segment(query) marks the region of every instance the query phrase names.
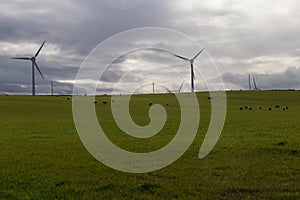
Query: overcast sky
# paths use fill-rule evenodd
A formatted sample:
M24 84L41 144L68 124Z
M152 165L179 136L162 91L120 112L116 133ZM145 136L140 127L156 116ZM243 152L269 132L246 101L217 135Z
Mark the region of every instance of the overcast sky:
M216 0L212 1L192 0L92 0L83 1L75 0L45 0L41 1L33 0L12 0L8 1L0 0L0 93L22 93L29 94L31 90L31 71L30 62L11 60L11 56L33 56L43 41L47 41L38 58L38 63L45 77L44 81L36 73L37 93L44 94L50 91L50 79L55 81L55 92L61 94L72 94L72 87L77 71L85 58L97 45L111 36L130 29L144 27L157 27L173 29L189 36L206 49L206 53L210 55L216 63L221 73L227 89L247 89L248 74L255 75L258 86L262 89L300 89L300 11L300 2L296 0L281 1L277 0ZM118 58L101 79L105 86L98 89L98 93L109 93L114 86L108 83L114 82L130 69L130 65L144 66L145 71L136 71L128 76L126 81L139 82L143 84L142 88L151 91L152 87L149 83L162 73L156 73L161 69L160 65L174 67L180 74L181 78L169 78L174 76L171 72L165 71L159 80L170 89L176 91L184 80L184 91L190 91L190 65L167 54L152 50L142 50ZM201 90L205 89L201 72L205 67L204 62L200 56L196 69L196 89ZM181 55L191 58L199 51L195 49L188 51L180 51ZM177 49L183 50L185 44L177 41ZM158 86L157 90L164 92L165 88ZM124 89L114 88L122 93Z

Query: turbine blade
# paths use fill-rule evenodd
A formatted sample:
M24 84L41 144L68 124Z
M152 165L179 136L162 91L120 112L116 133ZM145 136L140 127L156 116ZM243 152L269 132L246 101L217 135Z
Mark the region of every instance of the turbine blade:
M195 60L205 49L204 47L192 60Z
M179 93L181 92L181 88L182 89L185 82L186 81L183 81L179 89Z
M37 57L39 54L44 45L46 41L45 40L37 52L34 57Z
M42 73L41 72L41 71L38 66L36 62L34 62L35 67L36 67L40 74L43 79L44 79L44 77Z
M258 89L254 76L253 77L253 81L255 89L258 90Z
M24 60L31 60L31 58L25 57L11 57L11 59L15 59Z
M161 87L165 88L169 93L172 93L167 87L163 86Z
M173 54L174 56L187 61L191 61L189 59L175 54Z

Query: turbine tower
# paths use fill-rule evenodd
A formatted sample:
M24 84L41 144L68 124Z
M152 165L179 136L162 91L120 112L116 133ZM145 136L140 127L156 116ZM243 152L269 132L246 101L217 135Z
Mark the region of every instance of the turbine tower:
M32 95L35 96L35 68L36 68L43 79L44 79L44 77L36 62L36 59L43 47L46 41L43 42L43 43L36 53L33 57L13 57L10 59L26 60L30 60L32 63Z
M154 81L152 85L153 87L153 94L155 94L155 85Z
M54 88L53 90L54 86L54 82L52 81L50 81L51 87L51 96L53 96L54 92Z
M252 90L251 85L251 75L248 75L249 79L249 91L251 91Z
M206 49L204 47L202 50L191 59L189 59L179 55L173 54L174 56L186 61L190 62L191 70L191 91L193 94L194 90L194 81L195 77L194 72L194 62L197 57Z

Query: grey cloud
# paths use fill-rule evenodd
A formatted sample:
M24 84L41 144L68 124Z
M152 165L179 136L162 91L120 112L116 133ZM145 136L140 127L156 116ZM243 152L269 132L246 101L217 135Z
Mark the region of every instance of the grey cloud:
M297 82L295 78L287 79L287 75L293 77L289 72L300 73L291 69L285 70L290 66L300 66L299 53L300 40L299 11L300 5L298 1L288 0L284 2L266 0L262 2L256 0L249 2L233 0L215 1L208 2L203 0L197 1L188 0L185 4L187 8L179 0L153 1L141 1L136 5L126 5L130 8L118 9L118 1L112 1L114 5L110 7L103 1L94 0L86 1L72 0L58 1L45 0L38 3L34 0L24 1L12 0L0 2L0 42L8 42L13 44L32 43L40 44L44 39L50 44L56 45L61 50L60 54L41 55L38 60L41 69L48 79L59 80L73 80L82 61L97 44L112 35L129 29L148 26L166 27L180 31L188 35L205 46L222 69L225 79L236 80L237 87L246 87L242 83L245 75L254 71L258 74L268 71L271 66L276 66L279 71L287 70L285 74L275 74L265 75L260 81L261 75L257 75L257 79L265 88L285 87L283 88L296 87ZM26 85L30 91L31 77L30 63L16 62L11 62L7 56L0 55L0 91L9 92L25 91L24 87L19 85ZM172 65L182 64L170 57L144 52L115 60L115 64L118 70L108 70L102 80L106 82L112 82L118 79L126 70L126 59L136 59L146 63L158 63ZM140 73L131 80L139 80L143 79ZM180 41L175 44L161 44L168 46L181 46ZM44 84L46 89L48 83L38 80L40 84ZM70 91L61 86L61 91L68 92ZM187 69L177 68L184 74ZM261 56L261 60L253 59ZM141 43L141 48L146 44ZM8 52L14 56L14 52ZM25 55L32 52L24 52ZM13 83L20 84L12 86Z
M31 93L31 80L32 78L31 63L26 61L19 61L12 60L8 57L4 56L0 56L0 93ZM51 80L55 81L56 89L57 93L62 94L72 94L72 89L73 85L66 83L60 83L57 81L64 80L74 80L78 69L78 67L63 66L58 64L53 63L41 62L38 61L39 66L45 78L45 80L41 78L39 74L36 71L36 85L38 93L49 93L50 82Z
M256 81L259 88L264 90L277 89L300 89L300 68L293 67L289 67L288 69L280 73L270 74L253 74L251 75L255 76ZM223 75L223 79L225 83L230 87L227 88L238 89L248 89L248 75L242 75L230 73L227 73Z

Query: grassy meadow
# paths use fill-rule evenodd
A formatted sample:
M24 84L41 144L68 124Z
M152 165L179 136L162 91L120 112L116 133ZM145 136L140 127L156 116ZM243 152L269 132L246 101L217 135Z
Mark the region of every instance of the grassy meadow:
M81 142L75 128L72 115L72 101L63 96L0 96L0 199L300 199L300 91L236 91L227 93L227 104L228 108L225 126L219 141L211 153L203 159L198 159L198 153L210 121L210 101L207 93L198 93L201 115L201 119L197 136L189 149L184 155L171 165L158 171L142 174L132 174L120 172L105 166L88 153ZM95 106L100 123L110 139L121 148L136 152L149 152L165 146L174 136L177 130L180 119L180 114L177 99L171 94L160 95L138 95L133 97L130 104L131 114L135 122L140 125L147 125L150 121L148 116L149 102L158 103L165 106L168 116L164 129L157 135L149 139L138 139L130 137L121 132L114 122L110 110L110 96L97 97L98 102ZM245 105L252 106L253 110L239 109ZM287 106L290 109L275 108L276 105ZM102 104L102 100L108 100L108 105ZM274 108L270 112L269 107ZM259 110L260 105L263 109Z

